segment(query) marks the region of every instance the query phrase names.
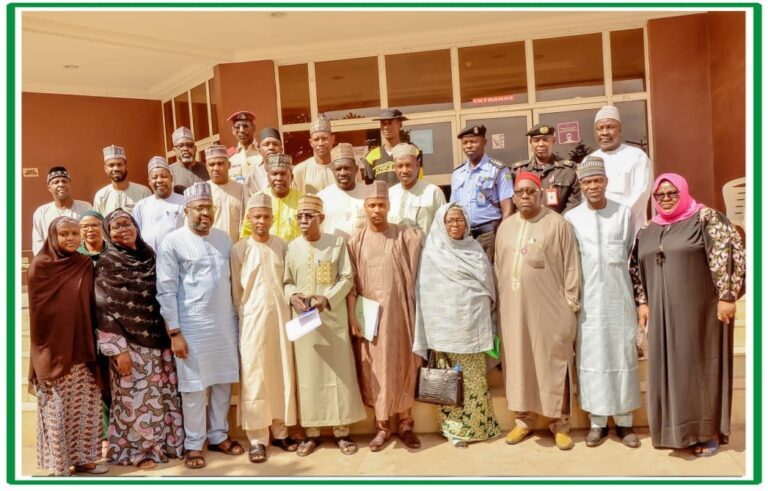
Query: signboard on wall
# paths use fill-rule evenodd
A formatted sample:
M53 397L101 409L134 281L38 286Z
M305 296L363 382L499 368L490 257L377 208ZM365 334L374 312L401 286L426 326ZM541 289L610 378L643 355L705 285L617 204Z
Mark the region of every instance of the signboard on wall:
M39 177L38 168L23 168L23 174L22 172L23 177Z
M557 126L558 144L573 144L577 143L581 140L580 133L579 123L575 121L571 122L558 123Z

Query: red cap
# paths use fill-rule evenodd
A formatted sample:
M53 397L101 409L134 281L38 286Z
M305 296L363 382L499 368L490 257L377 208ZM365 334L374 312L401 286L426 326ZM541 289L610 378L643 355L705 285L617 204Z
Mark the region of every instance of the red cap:
M516 175L516 182L519 182L523 180L529 180L533 182L541 189L541 182L540 178L537 174L530 172L521 172Z
M233 123L236 121L249 121L254 122L256 115L249 111L245 111L241 110L234 113L226 119L228 121L232 121Z

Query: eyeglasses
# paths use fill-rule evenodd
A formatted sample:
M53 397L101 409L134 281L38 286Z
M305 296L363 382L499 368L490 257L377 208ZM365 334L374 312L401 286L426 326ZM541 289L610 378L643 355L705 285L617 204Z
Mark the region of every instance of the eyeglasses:
M445 222L446 225L454 225L465 224L465 220L462 218L457 218L453 219L446 219Z
M525 195L532 196L540 192L538 188L522 188L514 191L514 195L519 197Z
M300 220L304 219L309 220L310 220L319 214L315 213L297 213L297 219Z
M666 192L654 193L653 196L656 201L661 201L665 199L674 200L678 198L679 196L679 191L668 191L670 192Z
M81 224L80 227L83 230L93 229L97 229L101 227L101 224Z
M117 223L110 225L110 230L113 231L119 231L126 230L134 228L134 225L130 222L125 222L121 223Z

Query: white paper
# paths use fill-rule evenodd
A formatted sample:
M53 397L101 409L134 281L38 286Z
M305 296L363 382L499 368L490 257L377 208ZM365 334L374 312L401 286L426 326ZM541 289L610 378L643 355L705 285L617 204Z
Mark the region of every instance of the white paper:
M286 323L286 333L289 340L293 342L310 332L318 328L322 324L319 312L315 308L299 315L297 318L291 320Z
M356 304L355 313L356 318L362 330L363 337L369 341L373 341L377 333L380 309L380 304L377 302L362 296L358 296Z

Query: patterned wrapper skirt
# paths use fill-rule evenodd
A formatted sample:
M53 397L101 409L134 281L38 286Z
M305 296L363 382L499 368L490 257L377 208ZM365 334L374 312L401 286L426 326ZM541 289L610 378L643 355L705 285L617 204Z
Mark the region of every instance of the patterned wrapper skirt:
M54 471L56 476L69 476L71 466L88 464L101 459L102 422L101 418L102 406L100 390L91 371L83 364L72 366L70 373L56 380L38 383L36 390L38 409L37 442L37 461L40 468Z
M127 346L132 362L131 374L124 377L111 367L110 373L112 396L107 457L110 463L125 465L136 465L147 458L157 463L167 462L169 458L182 458L185 435L183 427L180 399L177 389L177 379L174 360L171 349L156 349L139 346L131 343Z
M437 406L437 412L442 434L451 441L482 441L500 435L500 429L493 410L491 394L487 383L485 353L466 354L440 353L437 359L439 368L453 367L459 363L463 371L464 389L464 403L462 407L452 406Z

